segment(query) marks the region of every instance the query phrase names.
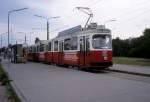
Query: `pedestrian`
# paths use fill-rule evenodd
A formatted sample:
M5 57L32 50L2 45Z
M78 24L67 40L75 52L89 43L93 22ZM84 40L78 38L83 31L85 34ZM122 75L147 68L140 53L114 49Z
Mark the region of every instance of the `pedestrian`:
M12 52L11 54L11 49L6 50L8 51L7 54L8 61L11 61L11 57L13 56L11 56Z
M23 48L23 62L26 63L27 59L27 52L25 48Z
M4 59L6 59L7 54L7 50L5 48L4 53Z

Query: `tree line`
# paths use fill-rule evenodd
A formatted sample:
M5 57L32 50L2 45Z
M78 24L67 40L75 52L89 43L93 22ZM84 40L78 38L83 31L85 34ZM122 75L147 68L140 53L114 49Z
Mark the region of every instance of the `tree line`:
M145 29L142 36L135 38L131 38L123 40L121 40L118 36L117 38L112 40L113 50L113 56L117 56L132 57L146 58L150 58L150 28L146 28L148 29Z

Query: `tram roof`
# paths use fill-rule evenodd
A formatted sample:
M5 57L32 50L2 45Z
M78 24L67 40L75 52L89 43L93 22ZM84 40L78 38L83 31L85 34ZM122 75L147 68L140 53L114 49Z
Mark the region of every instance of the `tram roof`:
M68 29L58 33L58 36L56 38L64 37L68 36L79 35L85 34L96 33L104 33L109 34L111 31L108 29L104 27L106 26L102 25L98 25L95 23L93 23L87 26L89 27L86 28L82 28L81 25L76 26L72 28Z

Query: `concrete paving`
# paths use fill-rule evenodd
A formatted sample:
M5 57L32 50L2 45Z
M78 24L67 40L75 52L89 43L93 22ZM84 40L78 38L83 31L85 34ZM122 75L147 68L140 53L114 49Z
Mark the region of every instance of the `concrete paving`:
M63 68L51 65L49 65L38 63L33 63L29 62L25 64L10 64L6 62L2 62L2 64L5 69L9 74L9 77L13 80L12 82L20 96L23 102L149 102L150 100L150 84L138 81L136 81L109 76L107 73L97 74L86 72L71 69Z
M112 68L111 66L110 69L115 70L122 71L131 72L135 73L144 74L150 75L150 67L148 66L142 66L130 65L116 64L114 64Z

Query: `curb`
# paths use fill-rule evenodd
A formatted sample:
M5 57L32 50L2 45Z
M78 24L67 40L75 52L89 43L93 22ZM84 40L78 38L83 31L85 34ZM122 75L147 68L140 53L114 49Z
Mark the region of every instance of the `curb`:
M130 74L142 76L146 77L150 77L150 74L140 73L127 71L119 70L112 69L108 69L108 71L110 71L122 73Z
M12 82L10 83L15 92L17 96L20 100L22 102L29 102L23 94L19 89L14 82Z

